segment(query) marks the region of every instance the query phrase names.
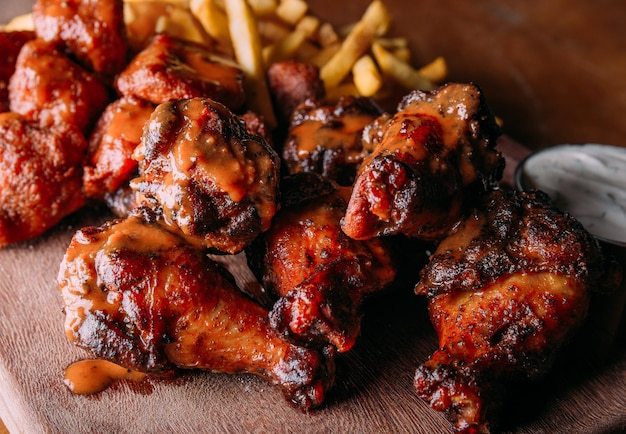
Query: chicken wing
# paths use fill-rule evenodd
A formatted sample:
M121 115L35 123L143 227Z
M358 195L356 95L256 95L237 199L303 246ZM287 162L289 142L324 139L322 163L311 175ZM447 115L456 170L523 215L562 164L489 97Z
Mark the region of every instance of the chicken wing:
M444 237L461 218L477 197L496 185L502 174L504 160L495 146L499 130L479 88L470 84L451 83L429 93L414 91L403 99L396 114L386 121L378 122L378 129L369 132L375 147L372 155L365 160L359 169L343 224L343 230L354 239L364 239L378 235L401 234L427 241L437 241Z
M342 232L340 222L346 207L346 199L334 184L314 174L303 173L286 177L282 184L282 207L277 213L269 230L256 240L247 252L250 266L268 292L278 297L270 313L271 324L285 337L294 342L309 345L332 343L341 353L352 348L360 331L361 309L364 298L385 288L395 278L395 269L391 257L390 245L378 238L362 241L351 239Z
M75 234L61 264L58 281L64 304L66 333L69 340L103 358L135 370L156 374L176 368L202 369L225 373L249 373L259 376L282 390L286 399L305 410L321 405L334 380L334 350L331 346L318 350L308 349L287 343L268 325L268 312L236 289L233 277L201 251L188 244L181 235L159 222L150 210L143 208L124 220L115 220L98 227L83 228Z
M172 99L202 97L210 98L223 104L233 111L241 108L245 101L243 82L244 72L232 62L213 54L209 48L199 44L175 38L164 33L155 35L149 45L136 55L116 79L115 84L119 93L126 96L133 95L158 105Z
M336 105L329 105L313 100L308 100L298 106L292 114L288 134L282 152L282 156L288 173L311 172L318 173L337 182L343 186L352 186L357 169L366 157L373 151L362 139L363 132L375 120L382 115L382 111L371 98L342 97Z
M120 72L125 66L127 59L127 47L122 0L38 0L33 6L32 14L35 30L38 38L53 44L63 50L67 50L87 70L110 77Z
M499 394L509 381L536 377L548 370L557 352L586 319L591 291L614 281L615 274L605 259L597 241L574 218L554 208L546 194L496 191L489 196L484 209L475 211L454 233L442 241L421 274L416 293L427 296L430 317L439 337L439 349L416 371L415 384L418 394L436 410L445 412L457 431L465 433L488 432L494 419L494 409L500 401Z
M44 128L35 121L29 121L17 113L7 112L0 114L0 196L0 248L8 244L33 238L40 235L58 223L61 219L82 207L86 201L81 190L82 165L84 153L87 146L83 134L71 126Z
M243 121L224 106L210 99L196 98L187 100L172 100L158 106L149 120L140 144L136 149L135 156L139 164L140 176L131 182L131 187L145 197L152 208L161 210L166 221L180 228L186 235L196 238L213 251L225 253L238 253L262 232L268 229L277 207L279 158L265 140L247 130Z

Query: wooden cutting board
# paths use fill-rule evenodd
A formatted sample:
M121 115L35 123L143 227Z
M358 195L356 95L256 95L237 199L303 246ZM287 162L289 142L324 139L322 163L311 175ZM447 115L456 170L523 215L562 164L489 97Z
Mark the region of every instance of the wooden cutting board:
M73 233L79 227L103 220L84 211L70 218L58 227L34 241L11 246L0 252L0 361L0 416L11 432L92 433L114 432L119 433L276 432L329 433L448 433L451 429L442 415L429 409L415 394L412 383L414 370L436 347L436 337L426 315L424 300L413 295L410 287L403 287L368 304L361 337L353 350L338 357L337 381L324 408L304 414L288 406L278 391L255 377L192 372L174 381L151 382L141 389L125 383L90 397L72 395L63 383L63 370L67 365L90 355L68 343L63 332L62 303L55 284L59 263ZM591 330L592 338L575 342L569 358L546 380L518 392L505 414L506 431L521 433L571 433L608 432L626 427L626 356L623 343L614 346L610 357L595 361L588 343L607 339L597 330ZM510 140L501 144L511 168L527 151Z

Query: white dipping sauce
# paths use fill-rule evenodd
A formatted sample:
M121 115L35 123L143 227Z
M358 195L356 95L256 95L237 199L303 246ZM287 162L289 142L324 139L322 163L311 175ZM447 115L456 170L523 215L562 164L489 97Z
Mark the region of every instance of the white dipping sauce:
M524 161L518 171L516 180L520 189L539 189L549 194L558 208L568 212L583 224L589 232L608 241L612 240L621 243L626 243L626 148L604 145L588 144L586 145L561 145L534 153Z

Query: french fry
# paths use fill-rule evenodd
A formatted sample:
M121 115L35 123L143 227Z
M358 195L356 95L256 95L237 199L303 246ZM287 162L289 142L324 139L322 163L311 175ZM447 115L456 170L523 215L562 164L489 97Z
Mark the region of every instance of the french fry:
M276 0L247 0L253 12L257 17L261 17L270 15L275 14L278 5Z
M379 91L382 86L382 77L373 59L369 55L365 55L356 61L352 69L352 72L354 84L360 95L367 97L374 96Z
M11 19L6 25L2 26L2 31L34 31L34 25L32 16L31 12L27 14L20 15Z
M225 12L218 4L216 0L190 0L189 7L192 13L203 27L205 32L217 41L221 47L231 46L230 36Z
M314 37L320 26L320 22L319 18L310 15L306 15L299 20L295 27L297 31L298 30L305 33L307 37L311 38Z
M322 47L326 47L337 44L340 40L338 35L330 23L324 23L320 25L318 33L318 41Z
M246 0L225 0L226 15L236 60L246 74L246 89L248 97L248 104L252 110L264 117L265 121L272 127L276 127L276 119L269 91L265 77L265 66L263 61L261 41L256 24L256 19Z
M355 62L364 54L369 50L375 37L380 36L386 32L390 24L391 18L389 12L380 0L375 0L369 6L360 20L342 43L340 50L321 68L320 75L327 88L331 88L338 85L350 72Z
M402 86L407 89L433 90L436 86L433 82L423 76L415 69L410 65L395 57L391 52L386 49L378 42L372 43L372 51L377 62L382 72Z
M264 63L268 66L275 62L288 59L293 58L306 39L307 35L302 31L296 29L280 41L272 45L266 47L263 51Z
M168 15L163 15L158 18L155 27L155 33L164 32L178 38L202 44L207 42L204 36L196 24L193 16L188 9L180 7L172 7Z
M276 14L280 19L289 24L294 25L304 16L308 10L308 4L303 0L282 0L276 9Z
M447 74L447 64L444 58L440 56L428 64L418 69L418 73L423 77L435 83L440 83L444 81Z

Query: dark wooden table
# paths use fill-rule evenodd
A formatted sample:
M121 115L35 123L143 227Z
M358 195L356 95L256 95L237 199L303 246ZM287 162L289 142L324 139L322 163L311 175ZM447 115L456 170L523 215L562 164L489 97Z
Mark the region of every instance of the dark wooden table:
M450 430L444 418L416 398L411 385L412 372L437 345L420 300L406 296L373 304L367 314L362 337L353 352L340 359L338 384L326 409L304 416L287 407L275 391L259 381L244 376L196 375L174 384L158 384L144 395L125 388L110 390L96 398L72 397L62 384L62 368L86 354L68 344L62 332L62 316L54 282L60 259L75 227L91 221L92 216L80 215L38 240L0 251L0 311L3 323L0 338L0 375L4 408L13 412L2 414L9 427L27 431L70 432L370 432L445 433ZM483 88L494 111L504 121L505 134L531 149L566 143L596 142L626 146L626 8L622 0L478 1L454 0L385 0L394 17L393 34L408 37L417 66L441 55L449 62L449 81L473 81ZM518 433L585 433L618 432L626 427L626 356L623 341L614 344L608 357L593 354L594 337L580 339L573 348L568 363L561 363L553 377L520 393L514 408L508 409L506 430ZM358 19L369 1L310 0L314 11L335 24L346 24ZM28 10L32 1L4 0L0 12L0 22Z

